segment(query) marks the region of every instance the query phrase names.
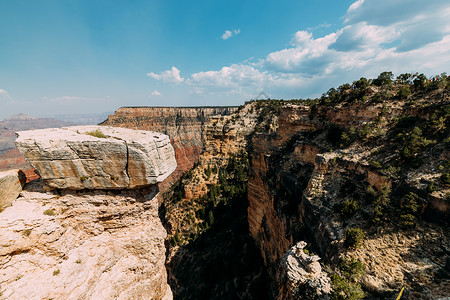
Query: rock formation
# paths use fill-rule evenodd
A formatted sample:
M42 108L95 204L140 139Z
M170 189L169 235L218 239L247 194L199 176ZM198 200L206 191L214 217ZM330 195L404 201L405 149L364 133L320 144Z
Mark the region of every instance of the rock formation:
M448 253L448 230L439 225L448 222L449 166L448 137L449 130L448 97L439 91L423 93L417 91L412 102L400 101L393 96L400 87L396 87L387 93L388 101L373 93L362 99L330 103L326 98L310 102L252 101L231 115L211 117L206 128L204 152L200 155L199 162L182 180L166 203L165 220L170 235L191 251L199 233L201 238L204 229L197 227L207 222L200 208L212 209L223 196L216 193L228 189L222 170L243 150L248 152L250 162L247 189L249 231L259 250L272 282L272 296L287 295L287 281L276 281L280 276L279 262L288 250L300 240L307 240L320 256L340 288L348 286L349 290L337 290L335 295L360 298L366 293L374 297L394 297L404 285L408 294L430 299L442 296L449 292L445 258ZM366 234L366 241L356 251L345 244L346 231L354 227ZM345 264L349 262L362 265L365 273L350 274ZM184 253L183 247L173 247L172 251ZM343 95L351 95L352 91L346 91ZM408 151L416 151L408 158ZM427 242L420 241L422 236Z
M22 190L23 185L24 185L26 180L25 175L22 171L18 170L11 170L9 171L0 172L0 212L4 210L6 207L10 206L12 202L16 199Z
M76 126L57 129L47 129L17 132L16 146L27 159L33 167L37 169L46 184L52 188L67 189L114 189L135 188L155 184L162 181L170 175L176 167L174 151L167 136L160 133L102 126Z
M42 181L34 181L28 185L17 200L0 214L0 299L129 299L172 299L172 294L167 282L165 266L165 249L164 242L166 233L158 216L158 199L156 186L141 189L110 192L104 191L76 191L64 190L59 194L55 192L46 192L42 187Z
M307 243L302 240L295 245L282 257L279 269L278 278L281 287L287 287L278 295L278 299L282 300L293 299L322 299L327 300L331 291L331 281L327 274L323 272L320 263L317 261L321 258L315 255L310 256L303 251Z
M160 186L162 192L168 189L183 173L192 168L197 161L204 147L204 137L205 127L208 123L211 116L220 115L228 115L237 110L237 107L123 107L119 109L105 121L101 125L113 126L144 130L149 130L163 133L169 136L175 151L177 164L177 168L168 179L163 182Z
M160 133L102 126L80 126L58 129L49 129L18 132L17 147L40 172L42 179L29 182L15 202L21 187L18 183L17 172L10 172L0 180L1 192L8 192L8 206L0 215L0 296L9 299L148 299L169 300L173 298L171 290L167 283L167 274L165 266L165 244L166 232L159 218L158 211L160 202L157 183L165 179L176 167L175 155L168 137ZM15 190L6 187L7 183L13 183ZM43 181L49 186L58 190L48 190Z

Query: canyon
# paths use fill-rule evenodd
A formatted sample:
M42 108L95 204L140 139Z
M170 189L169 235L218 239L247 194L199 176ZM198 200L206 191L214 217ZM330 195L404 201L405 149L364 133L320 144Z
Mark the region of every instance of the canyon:
M210 117L204 125L204 149L193 168L184 174L165 196L161 214L169 236L168 273L175 298L188 299L215 296L218 290L233 298L241 298L249 292L234 283L241 282L265 293L258 298L295 299L298 294L290 285L279 263L290 248L300 241L307 241L306 250L319 254L321 265L332 282L333 292L323 297L395 297L403 287L408 299L434 299L449 295L448 260L449 233L447 228L449 188L447 178L449 154L448 145L449 100L446 92L441 90L418 91L405 101L395 95L402 87L372 87L342 91L339 101L327 95L313 101L250 101L229 114ZM238 266L240 261L248 262L247 268L238 275L224 266L223 272L213 277L209 270L218 264L217 256L230 259L227 263ZM364 242L356 247L348 243L352 232L361 232ZM227 225L221 218L240 220L248 227ZM238 236L247 251L241 252L235 246ZM248 208L237 215L227 210L239 211L240 205ZM239 252L234 257L220 247ZM264 270L258 269L258 263L264 264ZM240 179L242 170L248 174ZM256 261L248 258L259 255ZM134 108L136 116L140 108Z
M2 270L11 269L15 259L25 257L24 266L34 271L26 274L4 272L2 282L8 282L8 290L1 285L3 295L16 295L25 279L36 280L35 273L50 277L55 293L23 290L44 297L63 295L57 287L73 276L75 285L82 286L78 267L107 274L92 277L93 284L85 292L73 287L72 297L87 298L99 294L104 285L96 278L113 278L112 273L129 278L129 286L140 286L138 295L116 287L117 294L105 297L146 298L150 292L146 287L155 284L153 298L198 299L330 299L395 298L403 291L402 299L443 299L450 294L450 237L448 228L450 184L450 153L449 149L450 107L448 88L430 86L425 90L400 84L381 86L346 87L326 93L319 99L250 101L239 107L202 107L196 108L122 107L100 125L157 131L168 135L175 150L177 169L159 185L159 195L154 186L138 190L44 191L40 180L28 184L18 199L0 215L2 230L8 232L3 241L12 264L5 259ZM97 257L86 248L91 245L98 248L109 247L104 258ZM33 207L29 216L17 222L13 218L25 206ZM134 268L124 268L123 256L109 253L125 253L132 258ZM53 254L39 265L40 254L36 249ZM63 251L46 244L46 238L65 247ZM88 237L85 246L75 243L78 236ZM413 93L405 98L400 92L405 87L411 88ZM58 213L54 216L44 215L47 208ZM115 238L119 241L117 247L111 246ZM143 253L152 247L157 250ZM43 243L36 237L45 237Z
M227 114L231 113L237 109L236 107L136 107L122 107L104 121L99 125L122 127L144 130L149 130L162 133L168 135L174 148L177 164L177 168L172 174L160 187L162 191L166 190L185 172L193 167L204 147L204 128L211 116Z

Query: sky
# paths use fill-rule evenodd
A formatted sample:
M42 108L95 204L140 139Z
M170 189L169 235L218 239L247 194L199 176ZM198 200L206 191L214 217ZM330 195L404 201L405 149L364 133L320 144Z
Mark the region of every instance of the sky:
M122 106L191 106L240 105L263 92L272 99L293 99L318 97L330 88L365 77L376 78L382 71L392 71L396 75L407 72L419 72L431 76L450 71L450 2L446 0L360 0L354 1L319 0L313 1L295 0L225 0L154 0L150 1L138 0L22 0L18 1L0 0L0 120L18 112L38 116L60 114L98 113L115 110Z

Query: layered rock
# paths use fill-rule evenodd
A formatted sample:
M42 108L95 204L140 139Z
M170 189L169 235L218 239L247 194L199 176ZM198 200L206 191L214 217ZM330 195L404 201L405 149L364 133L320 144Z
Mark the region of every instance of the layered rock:
M58 129L47 129L18 132L16 143L17 147L34 168L38 170L45 183L52 188L67 189L114 189L135 188L155 184L164 180L175 170L176 164L174 151L167 136L160 133L102 126L75 126Z
M0 298L5 299L172 299L172 294L167 282L167 277L164 264L166 251L164 244L166 233L158 216L158 199L156 186L137 190L128 190L120 192L88 191L69 192L63 190L61 194L44 191L39 180L29 184L17 200L0 214L0 275L1 289Z
M326 264L337 272L343 257L362 261L365 267L366 275L357 280L365 290L378 297L397 296L401 285L408 285L416 298L433 299L448 293L448 278L434 281L431 274L447 274L444 270L447 247L446 230L426 221L446 223L448 213L448 185L442 183L439 178L449 157L447 151L440 144L417 155L421 165L418 170L399 158L398 151L403 145L392 147L400 126L397 119L414 120L434 113L446 103L431 104L427 102L420 104L428 107L422 110L419 104L415 109L398 102L383 104L342 104L334 106L318 105L313 110L302 105L283 105L274 113L276 122L273 130L254 134L251 141L251 170L248 185L248 215L250 234L256 241L273 280L279 275L275 269L288 249L300 239L306 239L311 242ZM408 193L416 194L419 209L413 218L415 231L398 226L400 214L407 214L407 208L402 202ZM350 250L343 246L346 230L352 227L362 228L366 235L366 243L357 250ZM382 226L376 225L376 219L379 202L383 194L390 202L390 207L384 210L381 217ZM274 285L274 295L288 295L290 283L286 280ZM346 213L342 208L353 201L357 203L354 212ZM348 142L342 139L353 133L353 141ZM426 188L434 184L437 191Z
M0 172L0 212L4 210L6 207L10 206L13 201L18 197L26 180L25 175L22 171L18 170L9 170L11 171Z
M122 107L101 124L110 126L123 127L144 130L150 130L160 132L169 136L175 151L177 164L177 168L169 178L160 186L161 191L165 191L184 173L193 167L198 160L201 153L204 147L204 138L205 126L209 121L211 116L220 115L228 115L237 110L237 107Z
M331 286L331 281L327 274L322 271L322 267L318 261L320 258L315 255L310 256L303 251L307 243L302 240L295 245L282 257L279 269L278 278L280 282L280 286L284 287L278 296L278 299L328 299L332 289Z

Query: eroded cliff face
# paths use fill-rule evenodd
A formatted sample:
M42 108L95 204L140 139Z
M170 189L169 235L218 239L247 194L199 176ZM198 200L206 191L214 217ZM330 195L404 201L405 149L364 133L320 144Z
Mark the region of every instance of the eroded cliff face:
M220 115L228 115L235 111L237 107L134 107L123 107L119 109L105 121L101 125L122 127L160 132L168 135L175 150L177 165L177 169L172 174L160 187L162 191L167 190L183 173L192 168L197 161L204 147L204 136L205 126L208 122L211 116Z
M17 200L0 214L0 223L1 237L0 265L1 299L172 299L171 291L168 285L165 267L165 248L164 243L166 232L158 216L158 191L156 186L138 190L109 192L89 191L75 191L45 192L40 181L29 183Z
M355 280L372 296L390 297L399 292L406 285L408 297L433 299L449 293L447 266L449 232L446 228L429 222L445 223L448 219L448 185L439 179L449 156L441 133L435 133L436 142L423 141L422 145L434 145L431 150L414 155L420 158L419 166L411 166L411 161L403 157L407 145L394 145L405 129L398 123L397 119L418 120L411 124L421 124L419 120L448 108L448 103L444 101L431 104L424 101L415 107L400 102L325 106L283 105L273 117L272 130L254 134L251 140L252 147L250 173L248 184L248 216L250 233L258 245L272 280L274 297L280 297L289 287L274 282L279 274L278 266L281 258L297 240L307 239L311 248L320 255L330 270L336 269L333 276L343 276L340 269L349 260L362 262L365 275ZM346 235L349 228L358 228L365 232L366 242L356 249L346 246ZM344 133L355 136L355 132L361 133L356 141L346 141ZM408 197L415 197L414 204L417 208L411 209ZM354 204L354 211L346 211L348 203ZM354 286L355 293L363 293Z

